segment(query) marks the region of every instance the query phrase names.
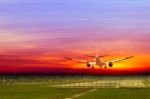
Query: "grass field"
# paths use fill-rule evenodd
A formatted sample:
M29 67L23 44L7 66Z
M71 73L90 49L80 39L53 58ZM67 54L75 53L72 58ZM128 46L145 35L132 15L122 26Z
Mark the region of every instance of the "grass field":
M150 99L150 78L148 77L141 77L137 79L137 77L119 77L115 78L111 77L75 77L58 77L54 76L48 77L37 77L32 76L26 77L22 76L24 77L0 77L0 99L141 99L145 98L146 99ZM104 85L108 85L110 81L115 81L120 82L120 88L100 88L95 87L93 88L97 88L93 90L91 87L87 88L81 87L75 87L77 86L82 85L82 81L87 86L96 86L93 84L104 83ZM140 86L144 86L145 87L141 87L135 88L137 81ZM60 87L53 87L56 86L61 86L63 85L66 84L65 86L69 86L64 88ZM75 86L74 88L70 88L71 85L75 85Z
M0 99L63 99L67 97L72 96L74 94L76 94L87 90L89 89L80 89L74 88L76 89L64 88L52 88L48 87L48 84L44 84L46 83L42 84L31 84L29 85L25 84L21 84L5 85L1 85L0 88Z
M99 89L95 91L87 94L85 94L74 99L150 99L150 89Z

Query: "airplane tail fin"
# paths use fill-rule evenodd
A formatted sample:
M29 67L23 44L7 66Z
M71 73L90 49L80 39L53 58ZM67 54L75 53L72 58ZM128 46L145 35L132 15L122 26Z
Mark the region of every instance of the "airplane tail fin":
M99 56L99 49L97 48L96 52L96 56Z
M108 55L98 55L98 57L102 58L103 57L110 56ZM85 56L93 58L96 58L96 56L89 55L85 55Z
M99 57L100 58L105 57L110 55L99 55L99 51L97 47L96 54L95 56L91 55L85 55L85 56L93 58Z

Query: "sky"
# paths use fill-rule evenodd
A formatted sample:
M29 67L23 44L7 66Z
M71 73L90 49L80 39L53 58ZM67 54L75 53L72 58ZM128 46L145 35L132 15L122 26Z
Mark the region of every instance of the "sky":
M146 74L150 74L150 48L149 44L150 40L150 0L23 0L1 0L0 3L0 73L3 74L4 73L9 74L13 73L19 74L23 73L28 74L68 74L94 74L102 75L106 74L111 75ZM135 57L127 61L124 61L114 64L113 68L109 68L105 69L97 67L95 69L87 68L85 64L77 62L67 60L63 58L64 56L74 58L80 59L84 59L89 61L93 61L93 59L86 57L84 54L95 55L97 47L100 55L109 54L110 56L104 58L105 61L129 56L133 55Z

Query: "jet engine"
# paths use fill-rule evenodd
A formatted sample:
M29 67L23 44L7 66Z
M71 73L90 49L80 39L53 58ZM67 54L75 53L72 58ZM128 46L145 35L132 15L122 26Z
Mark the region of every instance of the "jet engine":
M92 66L89 64L89 62L85 65L88 67Z
M113 67L113 63L111 62L110 61L108 65L110 66L108 67Z

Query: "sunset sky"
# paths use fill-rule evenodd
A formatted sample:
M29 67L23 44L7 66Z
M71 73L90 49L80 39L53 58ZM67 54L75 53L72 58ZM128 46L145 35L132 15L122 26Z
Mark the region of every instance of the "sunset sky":
M43 74L107 74L114 75L118 74L122 75L135 74L150 74L150 0L1 0L0 3L0 74L4 73L8 73ZM114 64L113 68L109 68L105 69L96 67L95 69L87 68L85 64L64 59L64 56L73 58L82 59L93 61L93 59L86 57L84 54L95 55L97 47L100 55L109 54L110 56L104 58L105 61L129 56L133 55L134 58Z

